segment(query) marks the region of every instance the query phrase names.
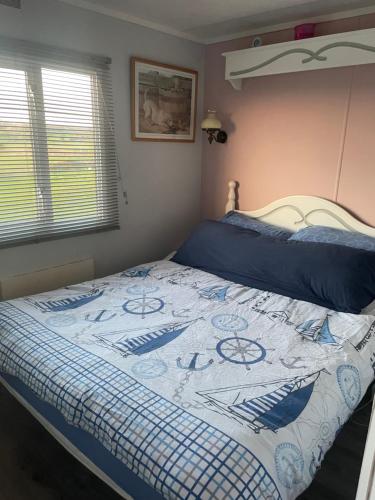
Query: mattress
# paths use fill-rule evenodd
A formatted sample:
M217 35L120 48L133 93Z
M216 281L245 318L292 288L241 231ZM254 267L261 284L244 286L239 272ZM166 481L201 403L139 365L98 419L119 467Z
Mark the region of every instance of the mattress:
M309 485L339 430L357 406L374 376L375 342L375 316L334 312L319 306L236 284L207 273L167 261L157 261L112 276L47 293L0 303L0 371L7 385L95 465L118 491L139 498L295 499Z

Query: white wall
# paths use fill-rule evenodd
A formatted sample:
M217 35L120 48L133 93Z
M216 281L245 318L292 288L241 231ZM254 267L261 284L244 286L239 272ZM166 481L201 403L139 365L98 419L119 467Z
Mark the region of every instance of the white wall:
M197 124L201 118L203 87L203 47L197 44L136 25L68 5L56 0L23 0L22 11L0 6L0 34L112 57L112 70L115 113L116 140L119 159L128 194L129 205L125 206L120 200L121 230L113 231L16 247L0 250L0 277L28 271L93 255L96 262L96 274L102 276L144 261L160 258L171 251L186 235L199 218L200 208L201 161L201 134L198 127L196 143L192 144L181 144L142 142L131 142L130 137L130 84L129 57L135 55L199 70L198 114Z

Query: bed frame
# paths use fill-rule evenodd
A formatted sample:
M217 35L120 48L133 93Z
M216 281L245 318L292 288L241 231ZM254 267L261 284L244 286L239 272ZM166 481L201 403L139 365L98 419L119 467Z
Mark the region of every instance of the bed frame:
M239 212L294 231L312 225L324 225L365 234L375 237L375 229L359 221L348 212L334 203L321 198L310 196L291 196L273 202L263 208L253 211L239 211ZM116 485L108 476L83 454L55 428L16 391L4 380L0 377L0 381L17 400L46 428L48 432L78 460L113 489L122 497L128 500L133 498ZM373 494L374 488L373 482L375 467L375 410L374 408L368 435L365 452L362 464L361 475L356 500L374 500ZM236 194L237 183L231 179L229 183L228 201L225 208L226 212L236 209L238 200Z
M357 219L347 211L333 202L318 197L299 195L286 197L275 201L260 209L252 211L235 210L238 203L237 189L238 185L236 181L231 180L228 184L228 197L225 209L226 213L232 210L289 230L294 232L302 228L317 225L321 225L364 234L375 238L375 228L365 224ZM357 492L356 500L375 500L375 400L374 400L371 420L370 422Z
M238 203L237 189L238 185L236 181L231 180L228 184L228 199L225 208L226 213L233 210L238 212L287 229L294 232L302 228L310 226L321 225L349 231L356 232L375 237L375 228L365 224L357 219L347 211L333 202L318 197L301 195L285 197L275 201L258 210L248 211L236 210Z

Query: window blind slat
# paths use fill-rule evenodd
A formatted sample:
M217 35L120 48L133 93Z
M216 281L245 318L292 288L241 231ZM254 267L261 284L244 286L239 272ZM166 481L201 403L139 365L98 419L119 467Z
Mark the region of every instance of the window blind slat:
M77 53L0 37L0 136L0 246L11 245L92 231L118 227L118 169L113 130L113 108L109 59L98 56Z

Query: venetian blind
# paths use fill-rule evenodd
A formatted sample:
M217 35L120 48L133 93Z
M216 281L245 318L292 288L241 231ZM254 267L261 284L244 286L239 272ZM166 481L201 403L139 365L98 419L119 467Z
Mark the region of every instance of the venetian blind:
M118 227L117 165L113 129L113 109L109 59L66 51L27 42L0 38L0 246Z

